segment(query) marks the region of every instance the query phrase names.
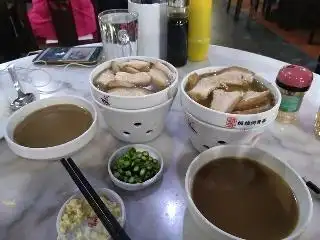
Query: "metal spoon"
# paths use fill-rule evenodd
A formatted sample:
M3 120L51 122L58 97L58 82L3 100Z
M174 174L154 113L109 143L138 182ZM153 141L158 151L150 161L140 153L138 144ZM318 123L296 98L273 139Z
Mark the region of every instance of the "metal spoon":
M34 94L30 93L25 93L21 90L21 86L17 76L16 73L14 65L10 65L7 69L11 77L11 79L17 92L18 96L10 105L10 109L13 111L15 111L28 104L34 101L35 99L35 98Z

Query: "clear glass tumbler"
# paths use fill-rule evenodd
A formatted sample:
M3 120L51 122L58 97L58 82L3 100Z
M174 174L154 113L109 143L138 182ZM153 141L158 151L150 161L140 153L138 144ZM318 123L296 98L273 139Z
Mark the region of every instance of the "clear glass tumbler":
M115 10L108 10L101 12L98 16L101 34L102 41L104 49L106 60L109 60L120 57L135 56L137 55L138 35L138 13L134 12L128 12L128 10L117 9Z

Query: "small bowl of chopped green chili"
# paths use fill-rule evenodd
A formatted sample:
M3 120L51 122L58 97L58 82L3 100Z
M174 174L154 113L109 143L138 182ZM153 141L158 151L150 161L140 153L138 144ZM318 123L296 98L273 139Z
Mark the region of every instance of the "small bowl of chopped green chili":
M134 144L132 145L128 145L121 148L114 152L110 158L108 164L108 171L112 181L117 186L125 190L134 191L142 189L152 184L158 180L162 176L163 170L163 159L160 153L155 149L147 145L141 144Z

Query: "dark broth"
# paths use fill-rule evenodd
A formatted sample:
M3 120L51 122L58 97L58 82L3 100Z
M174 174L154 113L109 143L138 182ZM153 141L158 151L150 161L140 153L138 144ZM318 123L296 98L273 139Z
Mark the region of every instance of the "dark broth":
M212 223L221 229L233 235L249 240L279 240L289 236L296 226L298 220L299 212L298 205L294 194L289 186L280 176L270 169L250 159L230 158L221 158L205 165L197 172L193 183L192 194L193 201L201 213Z
M93 121L91 113L84 109L72 104L60 104L43 108L34 112L29 115L15 128L13 137L15 142L25 147L38 148L50 147L62 144L72 140L84 133L91 125Z

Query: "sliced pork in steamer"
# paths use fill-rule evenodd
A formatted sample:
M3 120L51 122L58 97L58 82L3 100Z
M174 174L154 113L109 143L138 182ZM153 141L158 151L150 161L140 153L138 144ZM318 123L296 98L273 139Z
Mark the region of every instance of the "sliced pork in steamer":
M150 65L151 65L150 62L143 61L139 60L131 60L127 62L124 62L122 63L123 67L130 67L138 70L141 71L146 72L144 71L149 71Z
M242 97L242 92L238 91L229 92L225 92L224 90L219 89L214 91L213 92L213 97L211 103L210 108L214 110L228 113L232 112L235 106L241 101Z
M121 63L114 61L112 61L111 64L111 69L114 74L116 74L116 73L121 71L122 66Z
M115 76L115 80L118 81L122 81L126 82L131 83L137 86L146 86L150 85L151 81L151 78L148 73L144 72L141 72L133 74L128 73L124 72L118 72Z
M100 90L106 90L108 88L108 84L113 81L115 80L115 76L111 70L109 70L102 72L95 80L96 85L97 85Z
M153 84L157 86L159 89L163 89L168 86L169 80L168 76L162 71L158 69L153 67L153 69L152 67L148 73L151 78Z
M237 67L231 67L229 68L219 71L220 73L216 75L217 80L222 84L223 84L227 87L225 89L229 91L233 87L238 87L238 89L243 88L241 89L246 90L253 81L254 79L254 73L251 72L245 69Z
M243 111L247 111L243 114L248 114L251 112L263 112L268 110L274 106L275 102L274 97L268 88L264 85L264 81L259 80L259 77L252 72L244 68L238 67L231 67L227 68L214 71L210 71L200 74L194 73L189 76L185 86L185 90L192 99L203 106L209 108L219 111L237 113Z
M267 111L268 110L273 107L272 106L272 105L270 101L267 101L266 103L260 106L253 108L245 110L239 111L234 111L231 113L238 114L254 114Z
M187 82L186 87L185 86L186 91L189 91L195 87L198 82L199 82L201 78L200 77L197 73L194 73L190 75Z
M123 90L118 93L121 95L129 95L138 96L146 94L156 93L165 89L171 85L176 78L175 73L170 70L165 63L160 62L160 60L154 62L134 59L129 61L111 61L109 67L103 71L93 80L93 84L101 90L107 93L114 93L114 96L120 89ZM126 92L130 91L130 88L133 88L133 93L129 94ZM141 92L139 88L144 88L145 90ZM117 88L116 91L112 89Z
M112 95L123 96L144 96L152 93L152 92L144 88L127 88L123 87L121 88L114 88L109 90L108 93Z
M188 93L196 102L207 99L212 91L219 88L221 86L220 82L211 77L212 78L203 78L198 81L194 88L191 89Z
M125 66L121 68L121 71L124 72L135 74L133 73L139 73L139 70L136 69L132 67L128 66Z
M153 67L154 65L154 69L155 68L160 70L167 75L168 78L172 78L172 71L166 66L165 65L158 61L159 62L154 63Z
M249 91L245 93L242 100L235 106L234 110L237 111L247 110L249 109L256 108L264 103L264 105L269 101L270 97L270 92L271 91L267 90L262 92Z
M134 88L135 86L134 84L129 82L124 81L112 80L114 81L110 81L108 84L108 89L116 88L121 87L130 88Z
M189 77L190 79L187 88L193 88L187 93L196 101L203 100L207 98L213 90L221 88L227 90L234 86L242 88L248 88L248 85L252 82L254 78L254 74L249 71L245 71L244 69L236 67L232 67L225 69L221 70L214 73L203 74L199 76L193 74Z

